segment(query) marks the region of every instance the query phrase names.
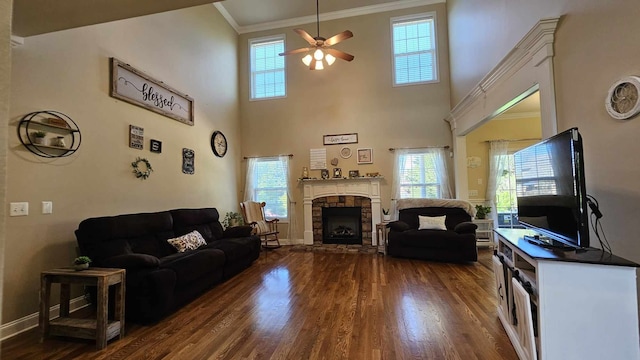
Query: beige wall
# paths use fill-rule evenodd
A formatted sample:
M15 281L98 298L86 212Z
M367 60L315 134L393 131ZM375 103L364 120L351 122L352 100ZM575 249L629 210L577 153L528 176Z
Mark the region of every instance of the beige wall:
M23 148L15 135L9 137L7 202L29 201L30 216L7 218L7 249L4 283L5 292L3 318L7 322L37 312L40 270L68 265L75 256L76 242L73 233L80 221L88 217L165 210L182 207L217 207L220 211L237 210L236 185L240 152L239 141L237 71L237 35L211 4L193 8L25 38L25 45L13 50L10 133L14 134L17 121L28 112L45 109L58 110L74 118L82 132L82 143L78 152L67 158L49 160L35 156ZM189 126L147 110L109 97L109 57L116 57L195 98L195 126ZM209 143L213 130L223 130L231 146L227 156L221 159L213 156ZM134 178L130 164L138 156L148 158L155 170L147 181ZM145 150L128 148L128 128L130 123L145 128ZM195 150L195 176L181 173L181 154L184 147ZM149 138L162 141L162 154L149 153ZM41 215L40 205L43 200L53 201L53 215Z
M249 101L248 39L277 34L286 34L286 49L304 47L306 43L292 31L293 27L240 35L239 43L240 57L240 96L242 127L242 156L264 156L292 153L292 180L299 178L303 166L309 166L309 149L323 148L323 134L358 133L359 144L347 145L355 152L357 148L373 148L374 163L370 165L357 165L355 155L348 159L342 159L339 155L340 145L325 146L328 160L337 157L344 176L351 170L359 170L361 174L379 171L385 178L382 184L382 207L389 208L390 202L393 156L387 148L451 145L451 132L444 120L450 107L449 92L446 8L443 4L322 22L320 26L321 35L328 37L349 28L355 36L335 47L355 55L355 60L349 63L339 60L332 66L322 71L311 71L302 64L300 55L287 56L287 97L283 99L260 101ZM392 87L390 35L390 17L424 12L436 10L440 73L440 83L399 87ZM302 219L302 186L295 188L298 219ZM301 26L312 35L316 35L315 24ZM299 220L296 239L302 239L302 221ZM320 177L320 170L311 171L311 177Z
M640 216L640 188L638 184L640 170L634 155L640 152L640 143L636 140L640 131L640 118L624 121L617 121L608 116L604 108L607 91L616 80L624 76L640 74L640 47L632 45L640 42L640 8L635 1L565 0L546 0L534 2L516 2L504 0L491 0L480 3L464 0L449 0L448 5L450 12L450 34L452 65L452 97L455 104L493 67L540 18L550 16L563 16L556 33L554 65L558 127L560 131L577 125L583 137L584 144L587 191L598 199L604 216L601 220L614 253L640 263L640 244L636 239L637 230L634 223ZM594 237L592 244L598 245Z
M0 208L0 309L2 308L3 302L3 278L5 253L6 215L6 205L5 207L6 193L7 131L8 129L7 125L9 121L9 109L11 62L11 51L10 44L11 26L12 0L0 0L0 103L0 203L3 205ZM2 313L0 310L0 324L2 324Z
M487 187L490 162L489 156L490 140L509 140L541 138L541 125L539 116L534 118L510 119L495 119L488 122L475 130L466 136L467 152L467 157L479 157L481 161L479 167L468 167L468 184L469 190L478 190L478 196L469 196L470 200L486 200L486 187ZM509 151L516 151L534 143L533 141L518 141L509 143Z

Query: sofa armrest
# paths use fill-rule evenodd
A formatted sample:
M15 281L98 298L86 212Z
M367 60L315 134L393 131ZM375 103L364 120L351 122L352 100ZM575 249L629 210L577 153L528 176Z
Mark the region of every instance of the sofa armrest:
M459 234L473 234L478 227L477 224L471 223L473 222L464 222L457 224L454 229L455 232Z
M105 267L114 268L134 269L153 268L157 268L160 263L158 258L154 256L145 254L122 254L103 260L100 265Z
M390 228L391 231L401 232L404 231L409 230L411 229L410 225L405 222L401 221L394 221L387 224L386 223L386 227Z
M236 238L247 237L251 236L251 233L253 229L252 226L236 226L232 227L229 227L223 231L223 238Z

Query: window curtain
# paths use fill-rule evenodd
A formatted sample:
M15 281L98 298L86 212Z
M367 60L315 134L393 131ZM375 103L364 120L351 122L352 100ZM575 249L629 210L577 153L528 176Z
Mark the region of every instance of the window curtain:
M290 242L293 242L296 235L296 226L297 228L295 205L293 193L293 188L291 180L292 178L290 157L286 155L278 157L281 162L286 165L287 174L286 178L287 190L288 210L289 223L287 236Z
M503 174L505 170L508 170L508 151L509 141L490 141L490 150L489 154L490 164L489 175L486 192L486 198L491 208L491 217L494 223L494 227L497 228L498 220L496 197L497 186L499 177Z
M254 190L255 186L254 179L253 175L255 171L255 167L258 160L257 158L248 158L247 161L247 165L246 178L244 192L244 201L255 201L255 192Z
M406 161L403 161L407 155L416 154L430 154L436 173L438 182L440 186L440 194L441 198L451 198L452 193L450 184L447 158L448 152L446 148L424 148L420 149L396 149L394 152L394 166L392 188L391 213L393 221L398 219L397 200L401 198L401 176L405 171Z

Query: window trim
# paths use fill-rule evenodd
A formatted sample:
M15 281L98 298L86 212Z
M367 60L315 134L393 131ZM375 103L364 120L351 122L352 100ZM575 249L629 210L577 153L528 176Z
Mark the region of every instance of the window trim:
M284 188L280 187L269 187L261 188L253 186L252 192L253 190L252 198L256 201L260 201L257 199L256 192L259 190L271 190L284 189L286 194L289 194L289 186L291 186L288 176L290 169L286 168L284 175L286 181L286 185ZM265 220L279 219L279 223L289 223L290 215L291 210L289 201L285 203L287 214L285 217L272 217L265 215ZM269 156L267 157L260 157L256 158L256 162L281 161L277 156L275 157ZM254 184L258 182L255 179ZM252 174L253 177L257 174ZM289 164L284 164L290 166L290 162Z
M392 65L391 69L392 75L392 83L393 87L399 87L429 84L440 82L439 69L440 71L439 60L439 53L437 37L437 22L436 11L428 12L403 16L394 17L390 18L390 30L391 40L390 44ZM394 34L393 30L394 24L399 23L417 20L421 20L422 19L432 19L433 23L434 62L434 79L428 81L412 82L400 84L396 83L396 56L394 48Z
M284 62L284 74L285 94L281 96L254 98L253 71L253 67L252 46L256 44L282 40L284 44L284 49L286 50L286 34L278 34L262 37L256 38L252 38L248 40L248 60L249 88L249 101L258 101L278 99L286 98L288 93L287 88L287 64L285 55L282 57Z
M422 178L420 182L404 184L398 178L398 182L400 197L398 198L403 199L402 194L402 189L408 187L416 187L421 188L426 195L428 187L436 186L437 190L437 197L434 198L442 199L442 184L438 180L437 167L434 167L433 171L435 172L436 178L436 182L425 182L426 178L425 177L427 168L424 166L426 165L424 161L421 161L420 168L421 166L421 176ZM437 156L437 154L434 154L429 151L417 151L410 153L399 155L400 159L407 156L416 156L414 155L423 156L427 155L432 156ZM402 173L398 175L402 178ZM428 197L420 197L423 198L430 198Z

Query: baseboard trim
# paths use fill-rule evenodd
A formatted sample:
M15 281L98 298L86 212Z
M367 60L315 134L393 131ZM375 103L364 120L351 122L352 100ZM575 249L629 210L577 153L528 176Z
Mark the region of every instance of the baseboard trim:
M280 244L283 245L303 245L304 243L304 239L279 239Z
M39 313L34 313L0 326L0 341L3 341L24 332L34 328L38 326L39 318ZM84 296L85 295L74 298L70 302L70 311L73 312L81 309L89 305ZM50 308L50 320L59 317L59 305L56 305Z

